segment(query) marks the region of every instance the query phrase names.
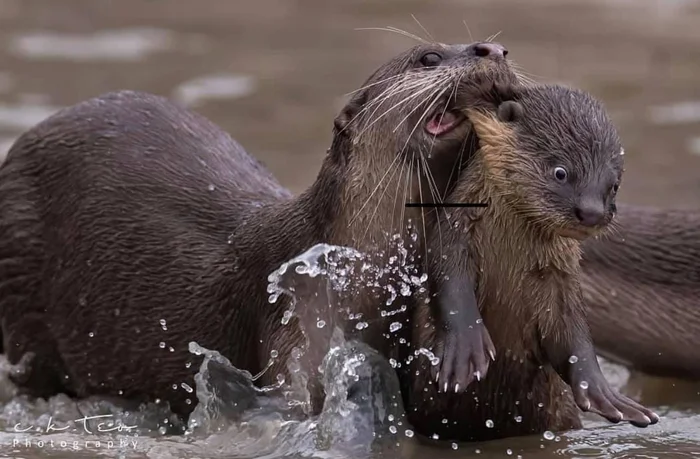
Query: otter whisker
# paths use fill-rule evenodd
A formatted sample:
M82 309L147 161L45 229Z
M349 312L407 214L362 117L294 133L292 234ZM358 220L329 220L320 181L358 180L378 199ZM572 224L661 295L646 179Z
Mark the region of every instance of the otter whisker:
M394 75L364 86L358 89L345 94L347 96L349 96L375 86L378 85L385 83L398 78L402 78L405 77L405 74L397 74L399 75Z
M428 86L416 92L411 93L410 95L395 104L375 119L357 135L360 136L373 126L380 120L391 112L398 107L404 104L421 96L425 92L431 90L435 85Z
M547 77L529 72L524 70L521 65L516 62L512 61L511 62L511 68L518 71L518 73L530 76L537 78L548 79Z
M363 240L366 236L367 232L372 225L372 222L381 204L385 194L388 189L390 184L392 183L392 179L396 173L396 171L402 169L396 164L389 168L394 170L389 178L382 191L378 199L374 210L370 216L369 220L366 224L365 231L362 236ZM380 185L384 181L380 180Z
M430 41L434 43L436 42L434 38L432 36L427 30L420 22L414 14L410 14L413 19L418 25L425 33Z
M420 209L419 207L421 219L423 231L423 244L425 252L425 256L424 260L428 261L428 236L426 227L425 208L421 207ZM417 166L419 173L417 178L418 182L418 186L419 196L420 202L424 202L423 197L422 186L422 182L420 179L421 174L422 162L417 160ZM412 156L416 155L415 151Z
M444 88L439 91L437 95L434 97L432 102L428 105L423 113L420 117L418 122L415 125L409 134L402 150L402 154L405 151L416 130L420 124L420 120L424 119L430 111L434 105L440 98L448 88Z
M400 168L401 171L397 181L397 185L395 194L394 199L394 203L391 222L392 228L397 227L395 220L397 211L399 215L399 226L403 225L403 219L404 217L405 205L402 204L406 202L407 189L404 185L404 197L403 202L399 203L399 198L401 189L401 185L404 183L402 176L405 168ZM390 240L387 240L387 249L391 248L390 247ZM410 167L405 171L407 175L410 175Z
M485 41L487 42L491 42L497 38L502 32L503 31L500 31L488 37Z
M471 42L474 42L473 36L468 25L467 24L466 20L463 20L463 24L465 25L465 29L466 28Z
M366 115L367 111L377 105L377 107L374 111L371 116L374 115L384 101L396 94L402 91L408 91L415 87L421 86L418 84L411 84L411 86L404 86L404 81L395 82L395 83L381 93L373 100L360 110L341 131L342 132L346 129L353 123L357 121ZM407 75L400 75L404 78Z
M421 105L425 103L425 101L431 97L431 95L428 95L424 101L418 104L403 118L397 124L394 128L392 132L396 132L403 123L417 110L421 107ZM438 88L443 85L437 83L431 86L433 87L437 86ZM444 109L443 112L443 117L445 113L447 108L447 104ZM430 87L429 87L425 89L430 89ZM435 139L435 135L433 138Z
M400 155L396 155L394 159L387 169L383 176L382 176L373 190L360 208L350 220L349 225L352 225L357 217L360 215L371 199L377 191L386 177L394 166L396 162L400 157Z
M425 78L408 78L408 75L402 74L403 80L396 82L386 89L363 108L357 116L359 116L365 113L375 105L377 105L377 109L388 99L402 92L410 91L425 84L424 82Z
M378 27L358 28L354 29L360 31L369 30L384 31L391 32L411 38L421 43L428 43L427 41L414 34L392 27L389 26L385 27Z
M513 70L513 72L517 78L519 80L531 85L535 85L539 83L535 80L526 75L520 73L516 70Z

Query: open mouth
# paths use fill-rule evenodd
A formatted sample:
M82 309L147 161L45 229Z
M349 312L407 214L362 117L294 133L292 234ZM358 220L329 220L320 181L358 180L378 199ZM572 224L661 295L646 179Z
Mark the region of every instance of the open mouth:
M428 120L425 126L425 131L434 136L440 136L452 131L463 122L466 120L466 117L459 111L453 109L451 110L438 109Z

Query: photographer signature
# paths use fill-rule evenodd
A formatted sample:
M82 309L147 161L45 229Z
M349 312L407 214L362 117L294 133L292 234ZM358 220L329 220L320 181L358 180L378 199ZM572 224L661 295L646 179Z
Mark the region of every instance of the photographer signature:
M68 421L68 425L58 426L53 422L53 417L49 417L48 421L45 426L38 427L34 425L22 427L20 423L14 425L14 431L18 433L25 433L31 431L35 431L44 433L57 432L64 432L77 424L81 425L85 432L89 434L93 434L88 425L88 421L114 417L110 414L104 415L88 416L70 421ZM124 425L121 421L107 423L103 422L97 424L96 432L100 433L119 432L130 432L138 426Z

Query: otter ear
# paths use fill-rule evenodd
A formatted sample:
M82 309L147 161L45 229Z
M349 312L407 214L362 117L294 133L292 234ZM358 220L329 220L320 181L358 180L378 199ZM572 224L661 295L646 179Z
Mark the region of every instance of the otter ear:
M338 116L334 119L334 126L337 132L343 132L355 119L364 106L367 99L366 91L362 91L355 94L343 108Z
M511 100L501 103L497 110L497 115L499 120L503 122L515 122L519 120L523 117L524 113L523 106L519 103Z

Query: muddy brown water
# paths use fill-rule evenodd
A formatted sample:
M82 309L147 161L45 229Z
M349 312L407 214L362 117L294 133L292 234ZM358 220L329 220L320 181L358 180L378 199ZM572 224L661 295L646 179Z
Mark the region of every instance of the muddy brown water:
M700 207L700 1L682 0L430 0L0 0L0 156L17 135L59 108L106 91L125 88L143 90L175 98L214 120L261 160L291 189L298 193L312 182L331 137L332 119L352 91L384 60L414 44L411 39L396 33L355 29L394 26L444 42L468 42L500 32L497 39L508 47L512 58L537 81L563 83L581 87L604 100L618 125L626 147L627 172L620 200L646 204ZM669 415L660 425L643 431L619 427L584 432L539 449L543 439L513 439L480 449L481 457L700 457L700 384L632 376L625 389ZM0 457L76 457L74 452L35 447L15 448L2 444ZM445 452L414 447L409 456L449 455ZM475 447L448 453L464 457L475 455ZM179 457L177 453L151 453L143 457ZM419 19L425 30L418 26L411 15Z

